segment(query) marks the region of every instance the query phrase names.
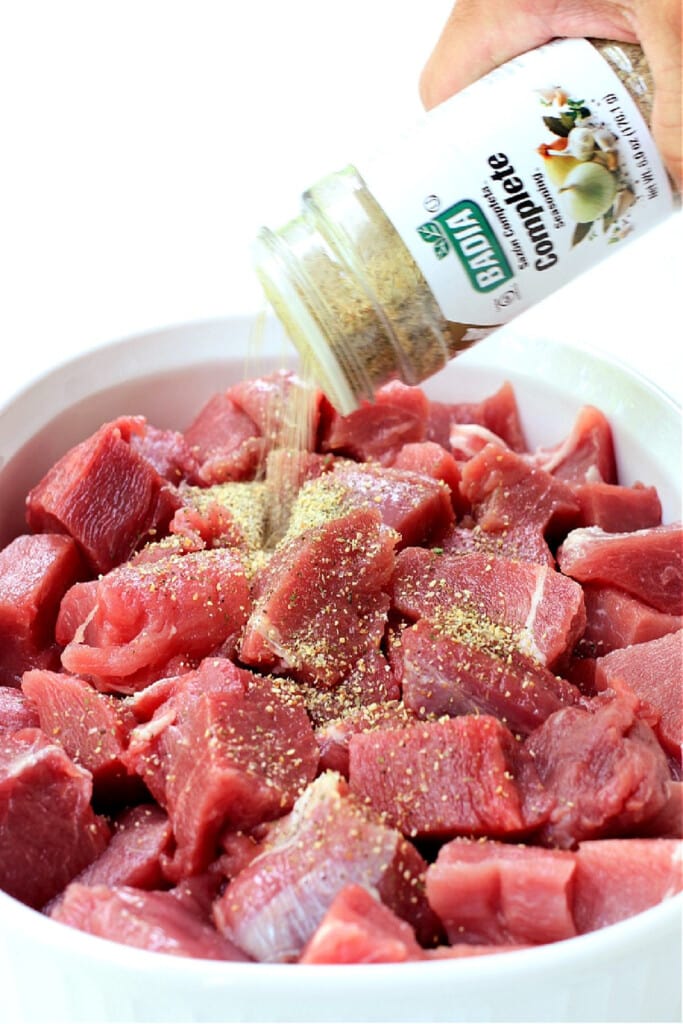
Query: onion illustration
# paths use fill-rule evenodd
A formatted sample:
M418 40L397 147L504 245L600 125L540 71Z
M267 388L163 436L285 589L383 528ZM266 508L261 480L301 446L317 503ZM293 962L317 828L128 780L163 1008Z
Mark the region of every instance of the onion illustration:
M617 191L617 177L600 164L592 161L578 164L567 176L563 185L560 189L567 210L572 219L578 223L590 223L607 212L614 201Z

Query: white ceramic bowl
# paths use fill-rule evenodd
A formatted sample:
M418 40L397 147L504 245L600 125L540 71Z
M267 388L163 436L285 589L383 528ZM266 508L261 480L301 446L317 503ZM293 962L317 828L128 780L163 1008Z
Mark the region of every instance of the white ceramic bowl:
M21 1022L359 1021L679 1021L681 1016L681 897L676 897L627 921L584 936L540 948L471 959L401 965L342 967L235 964L172 958L100 940L55 923L0 893L0 1002L3 1020ZM105 420L123 413L145 413L157 426L183 428L207 396L246 374L272 369L292 354L273 328L263 347L262 362L244 362L253 323L243 318L189 325L135 337L98 349L39 378L0 411L0 544L23 529L24 495L58 456ZM680 517L681 410L646 381L589 353L545 343L527 343L507 328L457 359L427 386L432 398L466 400L485 397L507 379L514 384L530 444L553 444L564 436L580 404L600 405L613 424L621 481L654 484L660 491L666 521Z

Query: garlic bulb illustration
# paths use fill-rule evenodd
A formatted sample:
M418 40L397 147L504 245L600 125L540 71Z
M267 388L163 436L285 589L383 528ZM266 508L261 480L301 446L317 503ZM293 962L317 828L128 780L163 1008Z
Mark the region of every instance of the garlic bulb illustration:
M587 161L591 159L595 149L595 140L593 130L586 127L575 127L569 132L568 139L567 151L575 158L580 161Z

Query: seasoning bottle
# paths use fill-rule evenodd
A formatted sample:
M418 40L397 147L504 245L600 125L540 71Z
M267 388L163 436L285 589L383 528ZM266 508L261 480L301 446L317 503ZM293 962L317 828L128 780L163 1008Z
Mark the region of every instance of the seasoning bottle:
M602 259L625 239L635 237L673 212L677 201L649 131L652 102L651 75L641 49L636 45L594 40L558 40L510 61L426 115L414 130L359 167L350 166L319 181L303 194L301 215L277 231L262 228L255 245L256 270L268 298L308 368L341 413L348 413L391 377L415 385L443 367L455 355Z

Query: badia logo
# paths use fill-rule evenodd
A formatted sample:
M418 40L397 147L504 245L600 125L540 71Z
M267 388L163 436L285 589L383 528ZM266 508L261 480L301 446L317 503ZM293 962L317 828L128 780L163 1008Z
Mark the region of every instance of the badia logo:
M420 237L426 242L434 246L434 255L440 260L448 256L451 251L458 257L475 289L486 294L515 276L500 245L479 205L471 200L463 200L417 228Z

